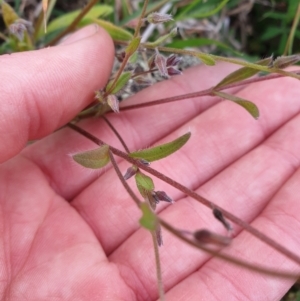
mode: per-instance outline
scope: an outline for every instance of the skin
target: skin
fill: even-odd
[[[110,75],[114,53],[112,41],[104,31],[92,25],[74,34],[58,46],[32,52],[0,56],[1,97],[0,144],[0,230],[0,295],[2,300],[58,301],[67,300],[157,300],[158,296],[156,284],[154,258],[151,235],[137,225],[141,214],[122,186],[111,166],[95,171],[83,168],[72,160],[70,155],[97,147],[92,142],[68,128],[52,133],[71,119],[92,101],[95,90],[104,87]],[[260,110],[260,119],[256,121],[238,105],[212,97],[203,97],[109,115],[109,119],[119,131],[132,151],[171,140],[188,131],[192,133],[190,141],[178,152],[163,160],[153,163],[152,167],[164,173],[238,216],[294,252],[300,249],[299,231],[300,155],[300,84],[296,79],[283,78],[254,84],[229,91],[256,103]],[[265,276],[222,261],[187,245],[163,229],[164,246],[160,248],[164,285],[167,300],[279,300],[293,283],[294,279],[284,279]],[[156,190],[163,190],[175,200],[174,205],[160,204],[158,208],[159,215],[177,228],[191,231],[204,228],[226,236],[226,231],[207,208],[155,178]],[[181,75],[142,91],[125,102],[132,104],[209,88],[237,67],[225,64],[219,64],[213,67],[199,66],[186,71]],[[233,224],[233,244],[223,249],[224,253],[261,265],[299,274],[299,266]],[[78,125],[110,144],[123,149],[102,119],[88,119]],[[131,165],[117,158],[120,169],[124,172]],[[26,148],[26,141],[42,139]],[[133,179],[127,182],[134,188]]]

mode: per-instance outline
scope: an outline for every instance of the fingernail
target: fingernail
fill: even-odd
[[[58,45],[67,45],[78,41],[91,36],[95,34],[99,30],[99,26],[96,24],[92,24],[83,28],[64,38]]]

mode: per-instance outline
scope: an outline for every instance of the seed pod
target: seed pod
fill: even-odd
[[[222,246],[228,246],[231,242],[231,238],[217,234],[205,229],[201,229],[203,230],[196,231],[194,234],[194,238],[199,242],[205,244],[212,244]]]
[[[222,213],[219,209],[215,208],[213,210],[213,214],[216,219],[219,220],[228,231],[232,231],[233,230],[231,225],[229,223],[224,217]]]

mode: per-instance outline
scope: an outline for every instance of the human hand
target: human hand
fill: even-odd
[[[96,148],[90,141],[69,129],[63,129],[26,148],[16,156],[29,139],[43,138],[67,122],[91,101],[94,91],[105,84],[108,79],[113,57],[112,43],[102,30],[90,26],[78,32],[62,45],[39,51],[0,57],[3,100],[1,107],[0,133],[1,137],[0,158],[3,163],[0,170],[1,186],[1,280],[1,299],[17,300],[157,300],[156,276],[151,236],[143,229],[139,229],[138,223],[141,213],[127,194],[111,166],[98,171],[85,169],[72,161],[70,154]],[[259,106],[261,118],[256,121],[237,105],[210,96],[109,115],[109,119],[119,131],[132,151],[173,139],[190,130],[193,135],[186,146],[171,156],[152,165],[159,170],[248,222],[294,252],[299,249],[300,242],[297,236],[300,226],[298,219],[299,164],[300,100],[299,83],[294,79],[283,78],[251,85],[234,91],[237,95],[253,101]],[[292,284],[292,280],[273,278],[258,274],[219,260],[190,247],[163,230],[164,246],[160,248],[166,300],[278,300]],[[203,66],[187,70],[184,74],[145,90],[126,101],[126,105],[210,88],[236,67],[223,64],[214,67]],[[221,234],[225,229],[213,218],[210,210],[159,180],[154,179],[157,190],[165,190],[176,202],[171,206],[158,206],[159,215],[177,228],[191,230],[206,228]],[[298,266],[249,234],[233,225],[235,237],[231,245],[223,250],[230,255],[266,266],[272,266],[298,273]],[[102,119],[83,120],[79,125],[108,143],[120,148],[120,144]],[[120,160],[119,167],[125,172],[129,164]],[[78,38],[93,34],[85,39],[75,42]]]

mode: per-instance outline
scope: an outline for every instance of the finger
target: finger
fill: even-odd
[[[300,131],[300,114],[286,124],[265,142],[247,154],[199,188],[197,192],[234,214],[246,222],[250,222],[255,219],[270,202],[270,212],[266,218],[263,211],[260,224],[258,228],[287,248],[295,252],[299,247],[300,241],[295,242],[294,234],[300,231],[300,224],[297,220],[297,206],[294,198],[291,207],[289,198],[294,192],[275,202],[270,201],[275,194],[293,174],[300,164],[300,143],[296,141]],[[145,230],[140,229],[128,239],[110,256],[110,260],[122,267],[127,266],[120,272],[126,274],[130,272],[137,277],[127,281],[128,285],[134,287],[137,292],[144,292],[144,297],[156,298],[155,287],[155,271],[151,276],[149,272],[154,261],[151,238]],[[207,263],[211,256],[192,248],[165,231],[163,232],[164,247],[160,249],[163,271],[164,287],[168,290]],[[211,208],[205,208],[194,200],[187,198],[183,198],[163,211],[160,216],[176,228],[191,231],[206,228],[214,232],[226,235],[222,225],[214,219]],[[261,265],[266,264],[276,269],[277,258],[280,264],[287,261],[280,253],[274,260],[265,258],[272,253],[273,257],[277,251],[273,250],[254,238],[250,240],[242,239],[237,245],[237,250],[235,244],[237,238],[234,238],[232,244],[228,249],[229,254],[247,261],[252,260]],[[216,260],[204,274],[203,278],[209,274],[218,271],[222,263]],[[227,283],[233,280],[239,268],[233,268]],[[217,278],[221,286],[221,279],[227,275],[222,267],[221,276]],[[234,235],[238,234],[241,230],[234,224]],[[194,274],[194,285],[199,279],[199,274]],[[119,222],[128,211],[124,210],[125,214],[119,216]],[[245,288],[247,281],[240,282]],[[252,255],[252,245],[254,241],[254,251]],[[274,230],[273,222],[278,225]],[[110,239],[116,233],[110,233]],[[226,263],[225,268],[231,265]],[[281,216],[278,212],[284,212]],[[287,226],[291,220],[291,226]],[[243,253],[246,256],[238,256]],[[294,271],[296,266],[292,264]],[[289,270],[290,264],[285,270]],[[250,273],[249,278],[254,276]],[[261,261],[254,260],[261,258]],[[247,238],[250,234],[245,234]]]
[[[108,118],[118,130],[131,150],[140,149],[148,146],[154,143],[198,114],[221,100],[215,97],[207,96],[194,99],[187,99],[183,101],[127,112],[122,112],[119,114],[110,114]],[[80,166],[72,161],[70,154],[72,154],[90,149],[95,148],[94,144],[70,130],[64,130],[35,145],[26,152],[26,156],[28,156],[48,174],[53,186],[59,194],[68,199],[73,198],[77,193],[102,174],[102,170],[93,172]],[[124,103],[136,103],[148,101],[162,97],[188,93],[208,88],[217,83],[226,75],[237,67],[227,64],[221,64],[217,67],[210,67],[204,66],[187,70],[184,75],[158,84],[143,91],[128,100]],[[114,145],[123,149],[113,133],[101,119],[99,120],[92,119],[78,124],[108,143]],[[55,168],[53,165],[53,159],[56,163]]]
[[[281,79],[281,83],[291,93],[287,95],[285,88],[273,90],[276,81],[251,86],[241,91],[238,95],[242,97],[251,96],[256,102],[261,111],[261,119],[256,121],[239,107],[228,102],[223,102],[211,108],[172,133],[159,142],[162,143],[176,138],[188,130],[192,130],[192,136],[188,144],[175,154],[165,159],[151,164],[154,168],[192,189],[195,189],[206,182],[228,166],[251,150],[290,118],[300,111],[299,92],[299,82],[291,79]],[[127,193],[119,182],[113,170],[109,171],[92,184],[75,199],[73,203],[95,231],[105,250],[109,254],[137,229],[138,225],[136,222],[140,216],[140,212],[133,206],[132,201],[127,195]],[[154,178],[156,190],[164,190],[175,200],[183,196],[182,192]],[[126,163],[121,163],[120,168],[124,173],[130,165]],[[289,105],[282,101],[280,97],[288,99]],[[130,185],[134,187],[134,180],[129,180]],[[252,161],[246,170],[252,169]],[[101,219],[102,212],[106,213]],[[225,191],[229,188],[223,187]],[[275,165],[279,162],[275,161]]]
[[[0,176],[0,191],[1,243],[0,247],[1,261],[1,274],[0,295],[2,300],[8,298],[12,300],[49,300],[49,296],[59,296],[57,300],[95,300],[95,295],[98,300],[132,300],[132,291],[125,285],[123,280],[120,276],[116,267],[108,263],[106,256],[90,228],[70,205],[52,190],[47,179],[40,169],[28,160],[19,156],[1,165]]]
[[[0,114],[0,136],[2,143],[0,149],[0,161],[4,161],[18,153],[24,146],[28,140],[40,138],[52,132],[64,124],[91,102],[94,91],[104,86],[110,73],[113,59],[113,45],[107,33],[94,24],[80,33],[76,33],[78,38],[86,37],[68,44],[35,51],[6,55],[0,57],[1,68],[0,73],[2,88],[2,98]]]

